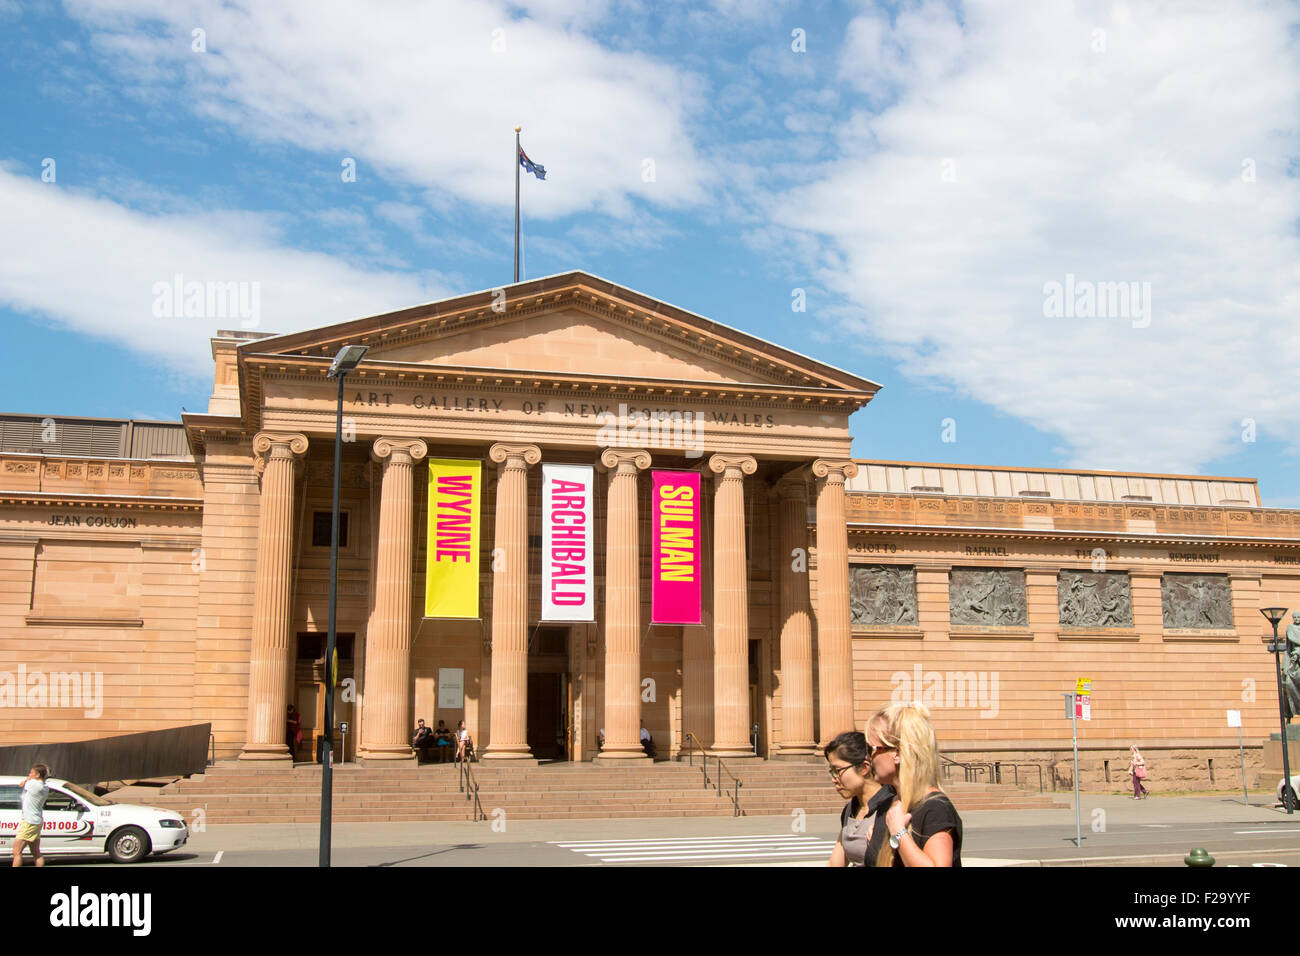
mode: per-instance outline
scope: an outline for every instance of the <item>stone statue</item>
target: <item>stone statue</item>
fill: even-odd
[[[1300,612],[1294,612],[1293,621],[1287,628],[1281,663],[1282,672],[1284,713],[1288,722],[1295,716],[1300,714]]]

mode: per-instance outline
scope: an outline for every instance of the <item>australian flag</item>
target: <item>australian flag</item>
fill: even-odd
[[[533,174],[540,180],[545,180],[546,176],[546,172],[545,167],[532,161],[520,146],[518,150],[519,163],[525,171]]]

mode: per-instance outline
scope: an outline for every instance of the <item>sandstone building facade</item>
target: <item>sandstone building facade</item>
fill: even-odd
[[[723,755],[802,759],[894,697],[921,698],[932,707],[944,751],[961,762],[1054,765],[1071,740],[1060,694],[1092,679],[1092,719],[1079,725],[1089,781],[1118,780],[1131,742],[1189,787],[1236,785],[1237,736],[1224,712],[1239,709],[1254,769],[1262,740],[1277,729],[1276,689],[1261,606],[1300,607],[1300,512],[1264,508],[1253,479],[1024,469],[851,459],[848,417],[872,401],[877,384],[585,273],[569,273],[303,333],[278,336],[222,331],[211,341],[216,376],[208,410],[174,423],[4,417],[0,429],[0,739],[13,743],[74,740],[211,721],[217,759],[287,760],[282,714],[291,702],[303,713],[306,760],[322,727],[336,388],[325,372],[344,343],[370,346],[361,367],[347,379],[344,412],[336,718],[348,726],[336,756],[376,763],[408,761],[413,721],[464,721],[489,760],[592,760],[603,728],[606,762],[639,760],[642,722],[668,757],[695,740]],[[541,463],[594,464],[595,613],[589,623],[541,620]],[[460,620],[424,616],[428,561],[428,459],[481,460],[478,616]],[[703,623],[664,625],[650,619],[650,468],[701,474]],[[59,700],[73,673],[102,686],[101,700]]]

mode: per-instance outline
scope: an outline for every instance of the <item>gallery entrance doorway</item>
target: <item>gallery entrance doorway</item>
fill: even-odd
[[[572,738],[572,687],[569,669],[569,626],[544,625],[536,628],[529,649],[529,668],[527,694],[527,741],[533,756],[539,760],[567,761],[573,759]]]

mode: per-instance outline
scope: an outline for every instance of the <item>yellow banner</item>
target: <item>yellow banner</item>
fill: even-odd
[[[447,618],[479,618],[479,578],[481,474],[482,462],[478,460],[432,459],[428,461],[429,480],[428,501],[428,566],[426,578],[425,616]]]

